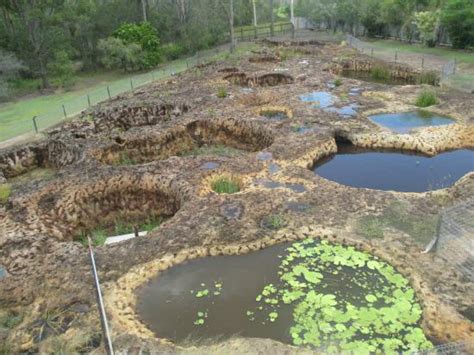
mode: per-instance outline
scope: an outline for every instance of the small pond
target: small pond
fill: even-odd
[[[144,323],[161,338],[167,338],[177,343],[189,343],[195,340],[209,339],[222,340],[237,335],[247,337],[271,338],[287,343],[325,350],[332,353],[339,351],[379,351],[389,352],[413,349],[426,349],[432,346],[419,326],[422,311],[407,280],[390,265],[371,255],[348,247],[308,239],[301,242],[283,244],[241,256],[219,256],[194,260],[167,270],[138,290],[138,313]]]
[[[371,82],[390,85],[404,85],[415,84],[414,82],[401,78],[396,78],[392,77],[386,78],[381,79],[373,76],[370,71],[368,71],[343,70],[342,75],[344,77],[363,81],[367,82]]]
[[[322,91],[318,92],[313,92],[298,96],[302,102],[306,102],[313,103],[312,107],[321,109],[327,112],[332,112],[337,113],[340,117],[345,118],[350,118],[357,115],[357,109],[359,106],[355,103],[349,103],[342,107],[337,107],[333,106],[340,100],[329,92]]]
[[[369,119],[373,122],[400,134],[405,134],[410,132],[414,128],[434,126],[445,125],[451,124],[455,122],[453,119],[435,114],[426,111],[418,110],[418,111],[399,113],[382,114],[369,116]]]
[[[460,178],[470,171],[474,171],[474,151],[466,149],[444,152],[432,157],[397,151],[377,151],[358,148],[350,144],[338,143],[338,154],[332,156],[319,161],[313,168],[314,173],[327,179],[346,185],[354,187],[405,192],[421,192],[439,189],[451,186]]]

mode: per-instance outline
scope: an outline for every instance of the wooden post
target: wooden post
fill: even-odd
[[[270,30],[270,34],[272,38],[274,35],[274,23],[273,6],[273,0],[270,0],[270,7],[271,17]]]
[[[134,89],[133,84],[133,82],[131,78],[130,79],[130,86],[132,90]]]
[[[257,39],[258,37],[257,26],[254,26],[254,38]]]
[[[424,56],[422,56],[421,67],[423,71],[424,68]]]
[[[87,96],[88,106],[91,107],[91,103],[89,94],[87,94]]]
[[[62,105],[63,110],[64,118],[67,119],[67,115],[66,110],[64,105]]]
[[[38,128],[36,120],[37,116],[33,116],[32,120],[33,122],[34,128],[37,135],[38,133]]]
[[[398,56],[398,54],[396,50],[395,52],[395,62],[397,62]]]
[[[107,90],[109,99],[111,99],[111,95],[109,86],[107,86]]]

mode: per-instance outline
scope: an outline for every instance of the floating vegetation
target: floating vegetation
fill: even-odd
[[[238,256],[221,256],[194,260],[170,269],[145,286],[139,297],[139,313],[146,324],[160,336],[169,338],[177,342],[184,341],[191,335],[201,338],[227,338],[237,334],[246,337],[271,338],[327,353],[352,352],[359,354],[421,351],[432,347],[419,326],[422,314],[422,310],[408,281],[391,266],[378,258],[354,248],[311,239],[300,242],[275,246],[254,253]],[[224,297],[219,296],[224,289]]]
[[[380,82],[388,81],[391,77],[390,70],[382,66],[375,66],[371,68],[370,73],[371,77],[376,81],[382,81]]]
[[[402,276],[390,265],[366,253],[358,251],[353,248],[330,244],[325,241],[318,243],[311,239],[296,243],[286,250],[290,252],[282,259],[279,272],[281,284],[277,286],[271,284],[267,285],[256,299],[263,307],[263,312],[268,312],[268,321],[273,322],[278,319],[277,306],[294,304],[293,313],[294,324],[289,328],[294,345],[306,345],[317,348],[328,343],[327,352],[354,351],[361,353],[383,351],[387,353],[403,351],[425,350],[432,346],[418,325],[422,312],[406,279]],[[322,291],[332,283],[338,281],[332,276],[340,273],[352,276],[345,280],[346,287],[363,289],[363,298],[360,293],[345,292],[341,289],[332,293]]]

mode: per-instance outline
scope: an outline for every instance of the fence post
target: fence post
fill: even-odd
[[[107,86],[107,90],[109,99],[111,99],[111,95],[109,86]]]
[[[396,50],[395,52],[395,62],[397,62],[398,56],[398,54]]]
[[[244,35],[244,31],[242,26],[241,28],[241,40],[243,40]]]
[[[374,57],[374,48],[371,48],[371,57]]]
[[[254,38],[257,39],[258,37],[257,26],[254,26]]]
[[[188,70],[189,68],[189,64],[188,59],[186,59],[186,64]]]
[[[424,68],[424,56],[422,56],[421,67],[423,71]]]
[[[131,78],[130,79],[130,86],[132,90],[134,89],[133,84],[133,82]]]
[[[292,39],[295,39],[295,31],[296,33],[295,27],[292,23],[291,25],[292,37]]]
[[[453,74],[453,76],[456,72],[457,61],[455,57],[454,59]]]
[[[65,119],[67,119],[67,115],[66,110],[64,105],[62,105],[64,116]]]
[[[91,107],[91,103],[89,94],[87,94],[87,96],[88,106]]]
[[[33,122],[34,128],[37,135],[38,133],[38,128],[36,120],[37,116],[33,116],[32,120]]]

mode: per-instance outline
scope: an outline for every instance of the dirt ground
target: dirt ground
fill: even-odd
[[[421,254],[427,243],[416,230],[384,227],[383,237],[372,238],[360,225],[367,217],[379,216],[395,205],[404,214],[427,224],[442,210],[474,195],[474,173],[468,173],[450,188],[422,193],[405,193],[353,188],[327,180],[313,173],[311,169],[315,162],[336,152],[338,142],[343,140],[364,148],[381,149],[399,149],[433,155],[448,150],[474,147],[474,112],[470,95],[435,87],[440,103],[429,110],[455,119],[453,125],[418,129],[410,135],[399,135],[373,124],[367,117],[376,113],[413,111],[416,97],[424,88],[418,85],[392,86],[342,78],[340,86],[334,85],[336,68],[341,62],[371,61],[344,46],[328,43],[287,41],[283,43],[263,43],[260,50],[242,57],[194,68],[169,80],[154,83],[96,106],[80,118],[53,130],[40,142],[0,151],[0,179],[8,180],[38,167],[55,168],[55,176],[14,185],[7,203],[0,207],[0,262],[7,274],[0,281],[0,340],[9,351],[104,351],[87,250],[78,240],[78,235],[119,219],[140,220],[152,215],[171,217],[147,236],[112,245],[95,248],[97,262],[116,350],[134,352],[145,350],[175,353],[186,352],[296,352],[294,347],[264,339],[233,339],[216,344],[200,344],[187,348],[178,347],[163,339],[159,339],[142,324],[135,311],[135,289],[161,271],[186,260],[204,256],[243,254],[275,244],[312,236],[359,247],[383,258],[409,279],[423,307],[423,329],[429,337],[439,343],[466,341],[474,337],[474,324],[465,315],[473,306],[474,283],[469,281],[446,260],[435,253]],[[357,104],[357,116],[345,117],[301,101],[298,96],[312,91],[327,91],[336,97],[334,108]],[[234,194],[217,194],[211,190],[211,180],[221,176],[231,176],[239,181],[241,191]],[[188,154],[196,149],[215,145],[239,150],[242,154]],[[260,221],[273,213],[284,216],[286,226],[277,231],[265,228]],[[265,111],[280,111],[287,119],[275,120],[264,116]]]

